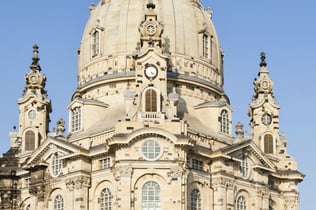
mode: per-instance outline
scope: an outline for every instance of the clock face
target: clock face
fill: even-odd
[[[269,82],[267,80],[263,80],[265,81],[261,81],[263,82],[261,83],[263,88],[266,89],[270,88],[269,87]]]
[[[150,35],[154,35],[156,32],[156,28],[153,24],[149,24],[146,28],[147,33]]]
[[[37,83],[38,79],[39,78],[35,75],[31,75],[30,78],[30,82],[33,83]]]
[[[149,66],[147,67],[146,67],[145,71],[145,75],[150,79],[154,79],[152,78],[156,77],[158,72],[156,67],[154,66]]]
[[[262,116],[262,123],[265,125],[267,125],[271,124],[271,115],[270,115],[266,113]]]

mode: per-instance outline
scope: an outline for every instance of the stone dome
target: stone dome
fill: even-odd
[[[90,7],[90,17],[87,23],[83,35],[79,55],[79,87],[94,79],[99,78],[107,74],[124,71],[133,71],[133,61],[132,56],[135,52],[140,41],[141,34],[139,28],[148,10],[147,6],[149,2],[146,0],[136,0],[131,3],[129,3],[124,0],[101,0],[97,5]],[[223,84],[222,54],[216,32],[211,19],[211,11],[204,9],[199,0],[179,0],[169,1],[161,0],[159,1],[155,0],[151,3],[156,7],[152,10],[157,14],[157,20],[162,28],[161,37],[168,40],[169,50],[171,56],[172,64],[170,71],[176,71],[182,74],[189,74],[203,80],[207,85],[211,85],[220,91]],[[95,32],[99,32],[97,35],[100,40],[97,44],[99,46],[93,46],[93,39],[95,39]]]
[[[211,10],[205,10],[199,0],[135,0],[131,3],[124,0],[100,0],[99,4],[90,6],[90,16],[86,25],[78,53],[78,87],[72,99],[69,109],[74,110],[76,106],[82,106],[85,114],[83,122],[85,128],[93,129],[102,124],[98,123],[106,118],[108,127],[114,126],[116,121],[125,118],[139,120],[158,119],[191,121],[190,127],[202,128],[201,123],[208,124],[210,128],[206,128],[202,131],[209,132],[211,126],[217,132],[217,123],[211,125],[207,122],[212,118],[217,119],[218,112],[225,106],[230,110],[229,101],[223,89],[223,71],[222,60],[223,56],[215,29],[211,19]],[[147,101],[148,94],[155,94],[155,98],[151,101]],[[147,108],[154,104],[154,108]],[[114,121],[109,123],[109,119]]]

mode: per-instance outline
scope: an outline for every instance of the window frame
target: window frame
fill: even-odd
[[[250,173],[250,171],[248,157],[244,155],[242,158],[241,162],[240,163],[239,169],[241,174],[243,178],[248,178]]]
[[[59,194],[55,196],[54,201],[54,210],[64,210],[64,201],[63,197]]]
[[[158,95],[156,90],[152,89],[147,89],[145,92],[145,112],[157,112],[158,110],[158,103],[157,105],[158,100],[157,95]]]
[[[27,151],[31,151],[34,150],[36,146],[35,147],[36,141],[35,132],[31,130],[27,130],[25,133],[25,138],[24,143],[25,141],[25,145],[24,149]]]
[[[99,55],[100,55],[100,31],[98,30],[94,30],[91,35],[91,41],[92,39],[91,48],[91,57],[93,58]]]
[[[195,188],[195,190],[194,188],[191,192],[191,210],[201,210],[201,197],[200,190],[199,190]]]
[[[111,166],[111,159],[112,158],[109,157],[99,160],[100,168],[101,170],[110,168]]]
[[[73,132],[80,131],[82,128],[82,108],[81,106],[77,106],[72,109],[71,110],[71,132]]]
[[[142,201],[142,210],[160,210],[161,208],[161,194],[160,196],[161,191],[160,186],[157,182],[153,181],[149,181],[143,184],[141,196]]]
[[[142,144],[141,151],[141,152],[145,159],[148,160],[153,161],[159,159],[162,153],[162,148],[158,141],[154,139],[148,139]]]
[[[112,194],[110,189],[109,188],[105,188],[101,191],[100,196],[100,210],[111,210],[112,208]]]
[[[210,36],[208,34],[204,33],[202,35],[202,54],[203,58],[205,58],[209,59],[210,57]]]
[[[241,195],[237,197],[236,202],[236,210],[247,210],[247,202],[244,196],[242,195]]]
[[[192,158],[191,161],[191,168],[195,170],[202,171],[203,171],[203,161],[196,159]]]
[[[62,160],[60,160],[59,155],[58,153],[54,153],[52,157],[51,164],[51,176],[54,177],[58,177],[60,174],[62,170],[63,166]]]
[[[222,111],[221,109],[220,116],[220,132],[224,134],[229,135],[230,133],[230,114],[228,110],[227,109],[223,109]]]
[[[263,149],[264,153],[270,154],[274,154],[274,138],[272,134],[268,133],[264,135],[263,138]]]

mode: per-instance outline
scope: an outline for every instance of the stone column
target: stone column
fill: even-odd
[[[234,188],[233,181],[229,181],[231,180],[227,181],[227,189],[226,187],[227,192],[226,196],[227,202],[227,210],[234,210],[235,208],[235,201]]]
[[[72,209],[77,210],[85,210],[89,209],[88,203],[89,197],[90,177],[84,176],[76,176],[78,177],[74,177],[68,180],[66,184],[68,188],[69,191],[72,192],[73,196],[72,196],[74,200],[73,201],[72,205]]]
[[[117,195],[115,203],[118,209],[123,210],[128,210],[133,209],[134,201],[132,201],[133,197],[133,192],[131,192],[131,180],[133,172],[133,168],[126,166],[122,166],[124,167],[116,167],[114,170],[115,179],[119,182],[118,183],[116,195]]]
[[[226,182],[225,178],[221,177],[219,177],[212,180],[213,184],[214,192],[214,210],[227,210],[227,195]]]

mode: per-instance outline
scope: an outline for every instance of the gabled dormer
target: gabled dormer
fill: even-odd
[[[279,134],[279,111],[280,107],[277,103],[273,95],[273,81],[269,78],[269,73],[265,59],[265,53],[261,52],[261,56],[260,69],[258,75],[254,82],[254,90],[255,92],[253,96],[252,101],[249,107],[250,124],[253,137],[256,144],[261,148],[263,152],[270,154],[275,154],[279,153],[280,148],[277,148],[277,145],[281,145]]]
[[[39,64],[38,50],[38,46],[34,44],[33,49],[32,65],[31,63],[30,67],[30,71],[25,75],[25,80],[26,84],[21,98],[17,102],[19,106],[19,124],[17,138],[19,139],[21,147],[21,151],[25,152],[29,152],[33,151],[40,145],[43,140],[47,138],[47,132],[49,129],[49,113],[52,112],[51,103],[48,97],[47,92],[45,89],[46,80],[46,76],[41,73],[41,68]]]

